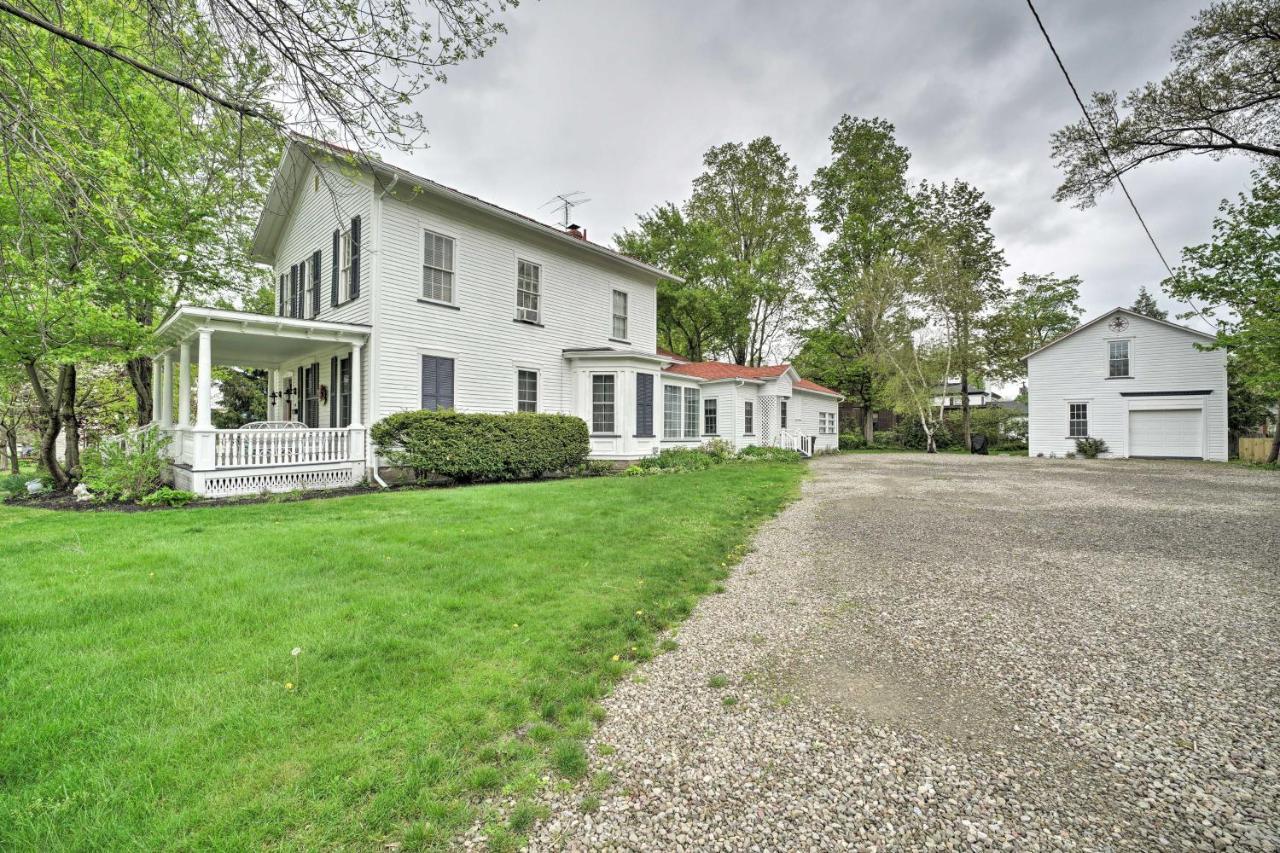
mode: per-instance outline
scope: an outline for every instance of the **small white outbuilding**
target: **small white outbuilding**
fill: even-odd
[[[1028,371],[1028,443],[1030,456],[1062,456],[1075,451],[1077,439],[1088,437],[1105,440],[1109,456],[1227,460],[1227,384],[1225,351],[1196,348],[1212,342],[1212,335],[1118,307],[1082,325],[1026,356]]]

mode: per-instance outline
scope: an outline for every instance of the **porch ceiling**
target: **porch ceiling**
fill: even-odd
[[[342,345],[366,344],[370,329],[366,325],[279,317],[231,310],[183,306],[155,332],[159,353],[173,349],[184,341],[194,342],[201,330],[210,329],[210,353],[213,364],[253,367],[271,367],[303,358],[316,351]]]

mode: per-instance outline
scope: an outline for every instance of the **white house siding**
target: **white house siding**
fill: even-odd
[[[703,441],[722,440],[737,446],[733,415],[737,407],[736,379],[706,383],[701,386],[701,408],[703,416]],[[705,433],[705,401],[709,399],[715,399],[717,403],[717,430],[715,434]]]
[[[747,446],[760,444],[760,438],[759,383],[751,382],[745,382],[735,389],[735,401],[736,405],[733,418],[734,428],[734,442],[737,450]],[[751,433],[746,433],[745,414],[745,405],[748,401],[753,404],[753,418],[755,422]]]
[[[306,319],[369,324],[371,315],[369,283],[372,277],[373,254],[370,250],[371,212],[373,197],[372,179],[364,174],[352,175],[335,166],[325,167],[316,190],[317,166],[308,167],[281,233],[275,256],[273,283],[278,289],[280,275],[286,275],[286,286],[291,266],[305,260],[309,263],[313,251],[321,252],[321,276],[320,313],[312,317],[309,303],[304,306]],[[332,264],[332,234],[335,229],[346,230],[355,216],[361,217],[362,239],[360,267],[360,296],[334,307],[330,304]]]
[[[838,449],[838,433],[821,433],[819,425],[819,412],[829,413],[838,420],[838,402],[837,398],[804,390],[799,388],[793,389],[792,403],[795,413],[790,415],[793,430],[803,435],[816,437],[815,450],[819,452]]]
[[[1111,456],[1129,456],[1129,412],[1136,410],[1166,410],[1190,407],[1202,409],[1205,458],[1216,460],[1227,459],[1226,422],[1226,355],[1222,350],[1199,351],[1194,344],[1207,342],[1207,338],[1126,312],[1129,327],[1119,334],[1108,328],[1113,312],[1100,321],[1028,358],[1029,455],[1064,455],[1075,450],[1075,439],[1068,437],[1068,405],[1071,401],[1088,403],[1088,435],[1105,440]],[[1108,340],[1129,339],[1132,378],[1108,378]],[[1152,391],[1211,391],[1206,395],[1149,396]],[[1122,396],[1134,392],[1147,392],[1148,396]]]
[[[396,411],[419,408],[421,356],[436,355],[455,359],[454,400],[457,411],[514,411],[517,369],[535,369],[539,374],[538,410],[590,414],[574,410],[575,395],[562,351],[573,348],[604,347],[653,353],[656,346],[656,279],[581,255],[550,236],[544,239],[447,203],[421,198],[407,200],[392,195],[378,201],[377,282],[372,366],[376,379],[374,420]],[[424,228],[455,240],[455,308],[422,300],[422,236]],[[541,327],[515,321],[517,258],[541,264]],[[628,343],[612,341],[612,290],[628,292]],[[634,421],[634,388],[619,382],[620,397],[630,401]]]

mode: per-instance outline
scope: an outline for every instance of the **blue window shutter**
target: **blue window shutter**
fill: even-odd
[[[339,230],[334,230],[332,237],[331,270],[331,283],[330,306],[337,306],[340,301],[339,267],[340,243],[341,236]]]
[[[330,365],[329,399],[328,403],[329,411],[329,426],[333,428],[338,426],[338,412],[340,401],[338,378],[338,360],[337,356],[331,356]]]
[[[438,404],[440,408],[449,409],[454,408],[454,359],[439,358],[437,369],[437,386]]]
[[[313,318],[320,314],[321,299],[320,295],[321,289],[321,266],[322,256],[320,250],[316,250],[313,254],[311,260],[312,294],[312,304],[311,309]]]
[[[426,410],[434,410],[438,409],[437,384],[437,358],[429,356],[422,356],[422,366],[421,409]]]
[[[350,299],[358,298],[360,290],[361,224],[361,219],[358,215],[351,220],[351,235],[352,249],[351,270]]]
[[[653,374],[639,373],[636,376],[636,417],[635,436],[640,437],[649,437],[653,435]]]

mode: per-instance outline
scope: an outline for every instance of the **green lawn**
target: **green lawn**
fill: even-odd
[[[130,514],[53,512],[0,506],[0,849],[347,847],[369,849],[394,841],[409,849],[441,845],[476,817],[487,794],[532,792],[549,766],[569,777],[585,770],[581,741],[599,714],[595,700],[650,651],[655,632],[679,618],[724,575],[755,524],[776,512],[795,492],[805,469],[800,464],[727,464],[705,472],[370,494],[336,499]],[[494,827],[495,841],[511,842],[528,811],[510,828]]]

